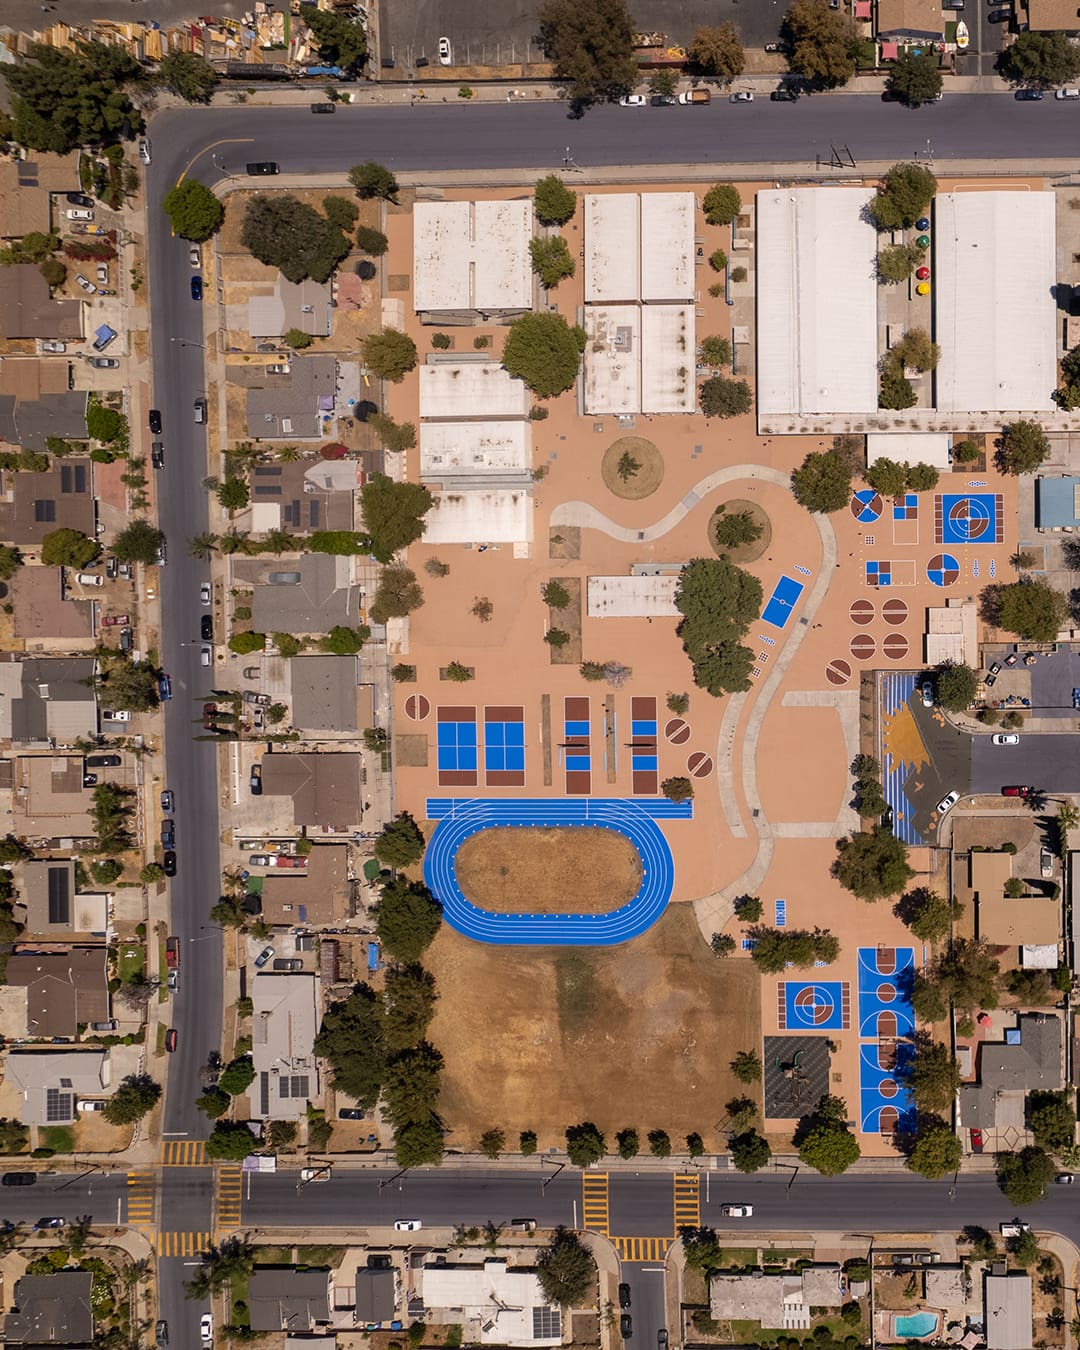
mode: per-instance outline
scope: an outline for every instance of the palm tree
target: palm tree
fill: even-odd
[[[215,533],[205,532],[196,535],[189,540],[189,549],[193,557],[201,561],[207,560],[218,546],[219,539]]]
[[[245,1237],[234,1236],[224,1239],[220,1245],[212,1245],[202,1253],[202,1265],[191,1281],[185,1283],[185,1290],[189,1298],[203,1299],[231,1282],[234,1276],[250,1274],[254,1266],[254,1249]]]
[[[288,552],[296,551],[296,544],[291,535],[285,530],[278,528],[268,532],[263,542],[263,551],[275,554],[282,554]]]
[[[230,556],[235,553],[242,550],[244,542],[243,538],[235,529],[231,529],[224,535],[219,537],[218,546],[223,556]]]
[[[230,894],[243,894],[247,888],[247,882],[242,869],[236,867],[224,868],[222,873],[223,889]]]
[[[280,462],[296,462],[300,457],[300,450],[298,446],[294,445],[288,445],[280,448],[277,452],[277,457]]]

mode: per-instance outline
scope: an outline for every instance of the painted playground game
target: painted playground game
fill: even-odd
[[[532,424],[531,539],[527,545],[417,543],[408,552],[426,602],[411,615],[399,660],[415,667],[415,678],[395,686],[395,807],[411,812],[429,839],[423,878],[444,905],[445,926],[430,954],[441,996],[431,1038],[446,1055],[448,1146],[467,1147],[490,1124],[538,1132],[542,1149],[578,1119],[594,1120],[609,1136],[626,1125],[702,1135],[708,1150],[723,1147],[726,1102],[746,1091],[726,1070],[736,1051],[756,1048],[763,1061],[763,1131],[777,1148],[824,1091],[843,1098],[865,1154],[893,1152],[891,1134],[912,1129],[915,1110],[899,1078],[913,1028],[911,981],[927,955],[884,901],[870,906],[847,893],[830,875],[836,840],[857,829],[849,764],[860,751],[874,753],[873,670],[903,678],[910,697],[922,662],[927,607],[974,597],[989,578],[1010,576],[1016,484],[991,470],[943,473],[934,490],[885,499],[856,480],[850,510],[811,516],[790,495],[790,472],[828,436],[757,436],[753,415],[712,422],[702,415],[638,416],[633,434],[655,448],[658,482],[638,501],[613,489],[604,456],[626,431],[617,418],[581,415],[573,391],[545,403],[549,416]],[[707,528],[718,506],[748,502],[768,520],[767,548],[743,566],[762,583],[763,611],[744,641],[755,651],[750,691],[715,699],[696,686],[671,613],[589,612],[590,579],[669,574],[693,558],[715,556]],[[769,926],[828,929],[840,938],[839,958],[826,968],[759,976],[733,901],[758,895]],[[701,281],[698,334],[730,331],[725,303]],[[552,829],[566,832],[565,867],[530,862],[534,843]],[[602,869],[628,841],[638,860],[604,903]],[[416,371],[393,390],[393,416],[414,420],[419,397]],[[483,839],[514,831],[513,860],[487,866]],[[409,255],[413,217],[405,211],[390,218],[391,249]],[[540,591],[557,580],[575,597],[567,616],[552,614]],[[671,803],[659,786],[673,776],[692,781],[692,802]],[[931,868],[930,854],[899,824],[917,871]],[[564,314],[583,301],[578,276],[557,292]],[[621,668],[614,680],[585,681],[581,661]],[[735,937],[736,954],[718,960],[708,944],[717,932]],[[573,630],[563,651],[543,640],[554,623]],[[424,361],[431,330],[407,324]],[[578,903],[575,880],[586,871],[591,899]],[[462,682],[446,678],[458,666],[471,672]],[[475,896],[500,894],[498,909]]]

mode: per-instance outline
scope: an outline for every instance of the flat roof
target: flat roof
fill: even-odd
[[[587,335],[584,363],[584,405],[586,413],[592,415],[617,415],[641,412],[641,318],[643,311],[636,305],[587,306],[582,313],[583,325]],[[691,368],[694,359],[691,351]]]
[[[1033,1315],[1032,1282],[1030,1275],[1010,1273],[1006,1275],[986,1274],[984,1288],[986,1342],[989,1350],[1029,1350],[1033,1342],[1032,1319]]]
[[[533,535],[533,508],[531,492],[524,488],[514,489],[479,489],[464,491],[433,492],[434,505],[425,518],[425,543],[506,543],[531,542]]]
[[[865,207],[873,194],[865,188],[830,187],[760,191],[757,195],[757,409],[761,415],[869,414],[878,411],[877,331],[876,232],[865,216]]]
[[[463,417],[471,418],[492,417],[526,417],[529,410],[529,397],[524,381],[510,375],[499,362],[489,359],[474,361],[464,359],[460,361],[436,361],[420,366],[420,417],[424,419]]]
[[[416,202],[413,211],[414,233],[414,306],[417,312],[436,310],[531,310],[533,292],[529,243],[532,233],[532,197],[511,201]]]
[[[587,194],[585,198],[585,261],[584,298],[586,302],[625,302],[638,300],[641,295],[641,215],[638,193],[616,193],[612,194]]]
[[[645,302],[693,300],[695,285],[695,253],[694,249],[696,200],[693,192],[664,192],[660,193],[642,193],[640,197],[641,299]]]
[[[484,476],[492,474],[528,474],[531,468],[531,432],[529,422],[493,420],[422,423],[420,431],[420,476],[427,479],[454,476]]]
[[[1080,524],[1080,476],[1041,476],[1036,479],[1036,524],[1039,529],[1073,529]]]
[[[692,304],[657,304],[643,307],[641,311],[641,411],[648,414],[694,413],[697,408],[697,390],[695,374],[696,330],[695,308]]]
[[[869,433],[866,438],[868,467],[881,458],[887,458],[897,462],[913,464],[924,463],[945,472],[951,471],[952,465],[949,456],[952,437],[949,433]]]
[[[1034,191],[974,191],[938,195],[935,200],[933,229],[935,338],[943,353],[936,374],[936,406],[939,411],[1022,412],[1051,410],[1057,379],[1056,350],[1057,315],[1054,288],[1056,280],[1055,193]]]
[[[658,616],[679,618],[680,614],[673,600],[680,581],[680,573],[664,574],[609,576],[591,576],[587,578],[587,615],[591,618],[634,617]]]

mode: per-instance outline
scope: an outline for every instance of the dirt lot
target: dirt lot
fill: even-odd
[[[449,1148],[475,1148],[481,1132],[496,1125],[504,1129],[512,1148],[521,1130],[536,1129],[540,1148],[563,1143],[566,1126],[592,1119],[607,1135],[612,1148],[614,1131],[627,1126],[667,1129],[678,1143],[688,1132],[700,1131],[709,1150],[722,1144],[714,1125],[724,1117],[724,1103],[745,1091],[726,1067],[737,1050],[760,1045],[760,980],[750,962],[718,962],[703,939],[690,908],[673,904],[654,927],[635,941],[607,949],[497,947],[470,942],[445,925],[425,960],[437,979],[440,998],[430,1037],[446,1058],[439,1111],[447,1125]]]
[[[484,830],[465,842],[457,855],[456,872],[463,891],[474,904],[499,912],[574,913],[598,913],[617,908],[634,897],[641,883],[640,857],[628,838],[616,831],[601,829],[571,829],[517,828]]]

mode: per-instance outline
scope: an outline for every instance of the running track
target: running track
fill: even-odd
[[[475,940],[500,945],[549,945],[596,946],[614,945],[640,935],[655,923],[669,902],[674,883],[674,864],[669,844],[655,821],[692,819],[692,802],[674,803],[663,797],[630,800],[597,798],[489,799],[428,798],[427,819],[439,821],[428,845],[424,861],[424,882],[442,904],[444,918],[459,932]],[[484,829],[517,827],[606,828],[621,832],[631,841],[642,858],[642,885],[630,902],[616,910],[594,914],[495,913],[478,908],[466,899],[457,881],[455,865],[457,851],[467,838]]]

